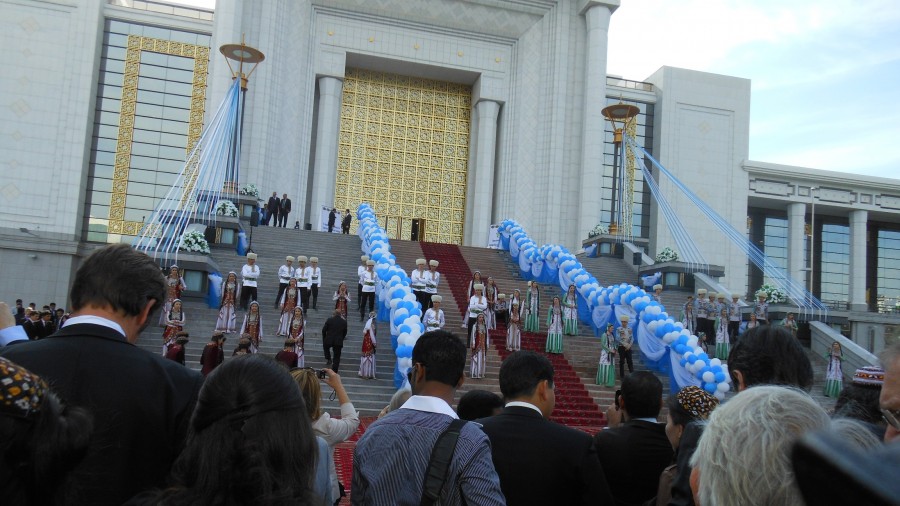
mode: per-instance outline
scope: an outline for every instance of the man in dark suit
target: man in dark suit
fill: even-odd
[[[285,228],[291,208],[291,202],[286,193],[284,193],[279,205],[279,209],[278,224],[283,228]]]
[[[547,420],[554,408],[553,366],[545,356],[529,351],[520,351],[512,354],[503,361],[499,377],[500,389],[508,403],[499,415],[479,420],[491,443],[493,462],[499,476],[502,490],[508,505],[559,504],[610,505],[613,500],[589,435]]]
[[[332,233],[333,231],[334,226],[336,222],[336,214],[337,216],[336,208],[332,208],[332,209],[329,214],[328,221],[328,233]]]
[[[338,373],[343,343],[347,334],[347,322],[341,315],[340,310],[335,310],[333,314],[325,323],[322,330],[323,348],[327,364],[326,367]],[[332,362],[332,349],[334,354],[334,358]]]
[[[22,323],[23,328],[30,341],[31,340],[36,340],[40,338],[40,327],[41,323],[39,318],[40,316],[38,312],[31,309],[26,309],[25,312],[26,316]]]
[[[351,222],[352,220],[352,216],[349,209],[346,209],[346,213],[342,220],[342,225],[341,223],[342,230],[342,234],[349,234]]]
[[[617,505],[640,505],[657,494],[660,472],[673,462],[673,450],[665,432],[665,425],[656,422],[662,406],[662,382],[648,371],[638,371],[623,377],[621,391],[617,398],[616,407],[608,411],[609,429],[598,432],[594,437],[594,445]]]
[[[277,192],[273,192],[272,196],[268,200],[266,209],[267,211],[265,219],[262,225],[269,226],[270,219],[274,218],[273,226],[278,226],[278,216],[280,205],[280,200],[277,196]]]
[[[73,480],[79,484],[79,496],[66,498],[72,504],[119,505],[146,488],[163,486],[172,464],[182,450],[188,424],[202,381],[201,374],[134,345],[142,330],[154,319],[153,314],[165,301],[167,283],[153,259],[123,243],[101,248],[85,259],[75,276],[70,295],[72,314],[62,329],[48,338],[1,349],[0,354],[46,379],[70,405],[86,408],[92,413],[95,426],[88,453],[73,471]]]

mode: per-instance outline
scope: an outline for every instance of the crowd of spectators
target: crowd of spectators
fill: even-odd
[[[467,392],[453,409],[458,390],[465,382],[466,345],[447,330],[425,332],[414,345],[407,385],[364,432],[354,451],[350,496],[353,504],[493,504],[745,505],[844,504],[855,493],[866,504],[898,504],[898,481],[885,478],[900,460],[900,344],[888,348],[881,356],[882,369],[859,370],[832,414],[809,396],[814,374],[805,351],[783,326],[763,325],[744,333],[731,349],[727,363],[737,393],[721,404],[698,387],[686,387],[666,398],[659,378],[641,370],[625,376],[615,402],[607,411],[608,427],[592,435],[550,421],[556,402],[554,366],[547,355],[530,351],[514,351],[500,364],[499,385],[502,396],[482,391]],[[71,315],[62,312],[49,336],[33,337],[25,331],[25,306],[0,304],[0,492],[3,504],[180,505],[280,504],[333,504],[343,493],[333,458],[334,447],[356,434],[360,421],[337,372],[288,367],[268,356],[249,354],[226,361],[206,376],[134,345],[166,297],[165,279],[152,259],[122,244],[96,250],[78,269],[70,294]],[[340,419],[322,410],[322,382],[333,388],[342,410]],[[667,407],[666,424],[658,423],[663,406]]]

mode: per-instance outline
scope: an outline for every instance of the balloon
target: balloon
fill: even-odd
[[[722,384],[727,384],[728,383],[724,383],[726,380],[726,375],[722,372],[715,372],[714,375],[715,382]]]
[[[710,362],[712,366],[717,366],[721,367],[722,363],[722,362],[719,358],[715,358],[710,361]]]
[[[730,387],[728,383],[723,382],[719,382],[719,383],[717,387],[718,392],[722,393],[726,392],[730,390]]]
[[[723,401],[725,398],[725,393],[721,391],[717,391],[714,395],[718,400]]]
[[[398,326],[398,331],[402,334],[406,333],[407,334],[411,332],[412,328],[404,323]]]
[[[709,384],[709,383],[713,383],[715,379],[715,377],[714,373],[710,372],[704,372],[703,374],[702,372],[702,377],[703,381]]]
[[[704,386],[704,390],[711,394],[715,394],[717,391],[717,385],[714,383],[705,383]]]

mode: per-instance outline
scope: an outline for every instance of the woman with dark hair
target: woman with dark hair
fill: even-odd
[[[728,368],[734,380],[735,390],[740,391],[755,385],[768,384],[793,386],[809,392],[813,383],[813,373],[810,361],[805,351],[788,329],[780,325],[763,325],[744,333],[731,349],[728,358]]]
[[[261,321],[261,316],[258,302],[254,300],[250,304],[247,315],[246,314],[240,331],[242,335],[248,334],[251,341],[250,353],[258,353],[259,344],[263,337],[263,331]]]
[[[166,299],[160,315],[159,323],[160,327],[167,327],[166,317],[171,310],[174,302],[180,299],[182,292],[186,289],[186,285],[177,265],[172,265],[169,270],[169,274],[165,277],[166,285]]]
[[[191,420],[185,448],[173,465],[168,488],[140,494],[127,503],[137,505],[217,505],[248,504],[277,505],[322,503],[313,499],[312,492],[317,456],[316,444],[311,425],[305,414],[306,405],[298,387],[285,368],[272,359],[259,355],[248,355],[225,363],[208,376],[199,393],[195,410]]]
[[[67,475],[86,454],[93,428],[92,416],[85,409],[65,406],[41,378],[5,358],[0,358],[0,495],[4,504],[17,505],[46,505],[65,504],[78,501],[77,484]]]
[[[676,394],[669,397],[667,403],[668,411],[665,432],[674,451],[674,459],[677,463],[679,455],[680,441],[685,429],[690,423],[707,420],[712,411],[718,406],[719,402],[717,398],[696,386],[689,386],[681,389]],[[671,497],[671,485],[677,471],[677,464],[672,464],[664,469],[660,476],[657,497],[645,504],[649,506],[653,505],[662,506],[668,505]]]
[[[162,337],[163,341],[163,347],[162,356],[166,356],[169,346],[173,344],[178,334],[183,330],[185,322],[185,315],[182,307],[183,303],[179,298],[173,301],[165,319],[166,323],[164,333]]]
[[[222,294],[220,303],[220,307],[215,330],[220,332],[231,333],[235,331],[235,320],[236,318],[235,305],[237,298],[238,285],[235,271],[228,272],[227,278],[223,281],[221,290]]]

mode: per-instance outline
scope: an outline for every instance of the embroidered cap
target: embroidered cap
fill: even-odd
[[[695,417],[706,419],[713,410],[717,407],[719,403],[718,399],[697,386],[692,385],[684,388],[676,393],[676,399],[680,406]]]
[[[430,266],[437,267],[439,266],[439,262],[436,260],[430,260],[429,263]]]
[[[24,368],[0,356],[0,413],[7,416],[29,419],[33,418],[40,410],[48,388],[43,379]]]
[[[856,370],[851,383],[858,385],[872,387],[881,387],[884,382],[884,369],[876,366],[866,366]]]

